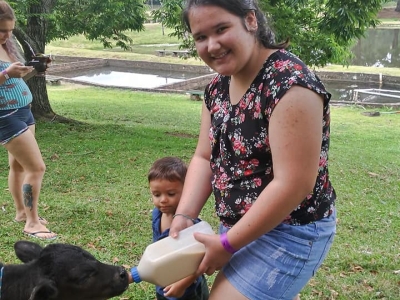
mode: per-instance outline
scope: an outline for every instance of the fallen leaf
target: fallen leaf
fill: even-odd
[[[354,266],[353,269],[354,271],[359,272],[363,271],[363,268],[360,266]]]
[[[59,155],[55,153],[56,154],[54,154],[49,158],[53,161],[58,160],[59,159]]]
[[[340,294],[338,292],[332,289],[330,291],[332,295],[332,297],[336,297]],[[334,299],[336,298],[332,298],[330,299]]]
[[[372,172],[368,172],[368,173],[370,176],[371,177],[377,177],[380,175]]]
[[[96,249],[95,245],[91,243],[90,242],[87,246],[87,247],[92,249]]]

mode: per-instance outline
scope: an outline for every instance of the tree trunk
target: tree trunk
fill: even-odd
[[[30,16],[27,21],[27,29],[26,34],[29,38],[29,40],[20,41],[24,50],[26,60],[30,61],[33,54],[29,46],[31,46],[36,54],[39,53],[45,53],[45,44],[47,29],[47,22],[44,16],[48,11],[49,7],[47,7],[49,1],[43,0],[38,0],[39,3],[31,4],[29,5],[28,10]],[[56,116],[51,107],[48,96],[47,91],[45,76],[36,76],[27,81],[27,83],[33,95],[32,111],[36,119],[52,119]]]
[[[48,97],[46,83],[45,76],[35,76],[30,79],[27,82],[33,96],[32,108],[32,112],[36,119],[52,119],[55,114],[52,109]]]
[[[400,0],[398,0],[397,3],[397,5],[395,9],[396,12],[400,12]]]
[[[44,16],[52,10],[57,0],[39,0],[33,4],[31,3],[27,10],[31,15],[27,20],[27,29],[25,31],[18,27],[15,28],[13,32],[23,50],[24,56],[26,61],[30,61],[33,54],[45,53],[45,45],[47,30],[47,22]],[[33,96],[32,107],[32,112],[36,119],[40,119],[50,121],[55,121],[63,123],[83,124],[81,122],[60,116],[55,114],[50,104],[47,91],[45,76],[35,76],[29,79],[27,83]]]

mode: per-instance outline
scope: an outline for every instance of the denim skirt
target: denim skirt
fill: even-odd
[[[228,264],[223,267],[222,271],[230,283],[243,295],[252,300],[292,300],[303,288],[321,265],[325,258],[332,244],[336,231],[336,211],[328,217],[309,224],[297,226],[282,224],[241,249],[233,255]],[[228,231],[230,229],[220,225],[220,233]]]

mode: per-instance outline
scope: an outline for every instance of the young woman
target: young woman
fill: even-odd
[[[42,181],[45,171],[45,166],[35,136],[35,122],[30,107],[32,100],[32,94],[22,77],[33,71],[33,67],[27,66],[17,60],[16,51],[11,38],[15,23],[15,16],[13,10],[6,1],[0,1],[0,115],[0,142],[8,152],[10,170],[8,179],[9,189],[14,200],[16,211],[15,222],[25,222],[24,233],[29,236],[45,240],[53,240],[58,236],[46,228],[47,221],[38,215],[38,202]]]
[[[329,179],[328,164],[330,117],[329,104],[330,96],[316,75],[311,72],[301,60],[286,50],[287,43],[275,44],[274,35],[255,0],[188,0],[184,13],[185,22],[194,39],[198,55],[219,74],[206,87],[197,149],[190,163],[177,213],[171,225],[170,236],[177,236],[179,231],[192,224],[189,218],[196,218],[212,191],[214,195],[216,212],[221,222],[219,235],[195,234],[196,238],[206,246],[206,253],[197,273],[212,274],[220,269],[209,295],[211,300],[232,299],[270,300],[274,299],[295,300],[300,292],[322,263],[332,243],[336,228],[336,217],[334,204],[336,195]]]

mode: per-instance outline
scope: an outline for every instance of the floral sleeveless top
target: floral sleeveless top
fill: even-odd
[[[235,106],[230,103],[229,92],[230,76],[217,75],[205,89],[205,103],[211,114],[211,125],[209,136],[211,147],[210,165],[212,170],[212,186],[215,199],[215,208],[217,214],[224,225],[230,227],[234,225],[250,208],[264,188],[271,182],[274,176],[268,130],[270,117],[276,105],[289,89],[294,85],[302,86],[322,95],[324,99],[323,120],[323,139],[321,148],[319,168],[314,189],[291,214],[287,216],[282,222],[293,225],[301,225],[310,223],[328,216],[333,212],[336,195],[329,179],[328,166],[328,160],[330,129],[330,116],[329,101],[331,96],[327,91],[317,76],[296,56],[285,50],[278,50],[269,57],[245,94]]]

